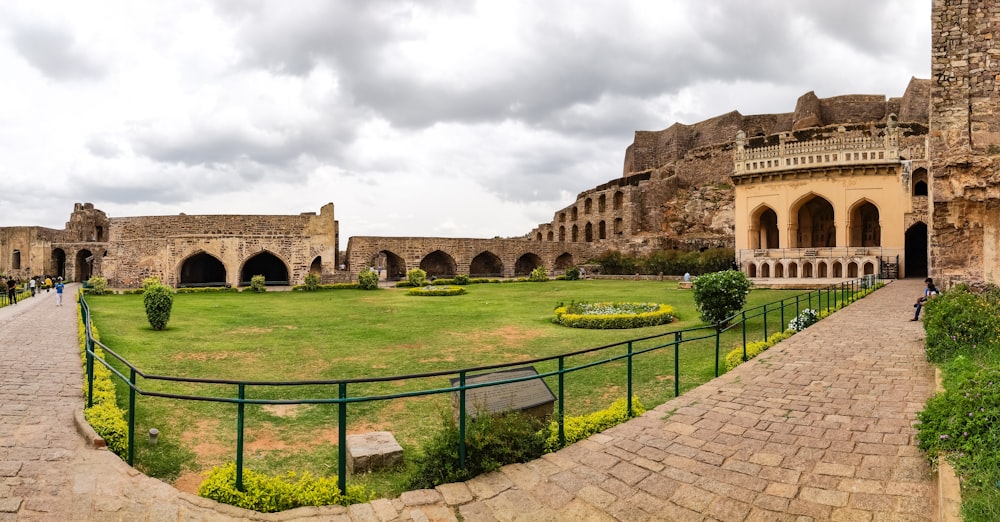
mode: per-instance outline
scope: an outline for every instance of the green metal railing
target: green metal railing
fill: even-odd
[[[780,320],[774,332],[784,331],[787,317],[795,318],[806,308],[833,310],[849,303],[863,290],[873,287],[880,279],[874,275],[836,284],[742,311],[717,324],[692,327],[553,356],[478,367],[387,377],[303,381],[248,381],[181,377],[147,374],[92,336],[89,306],[81,293],[79,302],[86,333],[87,408],[92,406],[95,361],[103,366],[128,386],[128,424],[127,463],[134,465],[135,403],[137,395],[171,399],[235,404],[236,408],[236,486],[242,491],[245,405],[331,404],[337,405],[338,441],[338,488],[346,492],[346,442],[348,405],[353,404],[450,393],[458,393],[459,454],[461,466],[465,466],[466,395],[469,390],[536,379],[555,378],[558,408],[555,416],[560,444],[565,444],[565,376],[582,370],[624,360],[628,415],[633,416],[633,378],[636,357],[661,350],[673,349],[674,397],[679,396],[681,387],[680,350],[682,344],[714,339],[715,362],[714,375],[719,377],[721,338],[724,333],[740,328],[745,361],[749,321],[763,318],[763,340],[769,336],[769,321]],[[349,386],[441,377],[457,376],[458,385],[396,393],[350,397]],[[139,378],[149,381],[231,386],[235,388],[233,396],[193,395],[161,392],[140,387]],[[469,384],[466,378],[488,371],[541,363],[555,363],[556,370],[511,379]],[[247,389],[292,387],[317,386],[331,389],[320,398],[274,399],[248,398]],[[575,365],[567,365],[567,359],[590,354],[599,355],[616,349],[620,352]],[[94,354],[95,344],[123,367],[121,371],[107,360]]]

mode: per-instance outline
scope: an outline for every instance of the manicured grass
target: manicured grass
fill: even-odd
[[[689,290],[678,290],[675,282],[585,280],[471,285],[467,295],[444,297],[408,297],[405,289],[176,295],[168,329],[154,332],[145,319],[141,295],[88,296],[88,300],[103,343],[149,374],[251,381],[326,380],[404,375],[527,360],[621,342],[701,324]],[[185,401],[140,396],[137,400],[137,468],[170,481],[187,471],[200,472],[236,458],[236,405],[222,403]],[[245,466],[268,474],[291,469],[325,475],[336,475],[337,406],[307,404],[291,406],[246,406]],[[450,394],[350,404],[348,433],[391,430],[408,454],[419,450],[420,444],[440,427],[442,417],[451,414]],[[583,330],[552,324],[554,307],[574,301],[646,301],[672,304],[679,320],[671,325],[627,330]],[[601,409],[626,393],[626,362],[619,361],[567,374],[565,379],[566,415],[577,415]],[[673,347],[635,357],[634,392],[650,409],[674,396]],[[682,392],[714,378],[715,341],[710,339],[681,345],[680,380]],[[348,396],[355,397],[449,387],[447,377],[349,385]],[[337,386],[310,385],[297,387],[247,386],[247,398],[277,399],[336,398]],[[203,396],[236,397],[235,385],[195,385],[137,379],[142,389]],[[359,479],[371,482],[383,495],[399,494],[399,474],[380,474]],[[748,308],[803,293],[799,291],[754,290],[748,298]],[[624,353],[624,346],[592,355],[569,357],[565,364],[570,367]],[[742,330],[736,329],[723,336],[719,358],[742,341]],[[160,443],[151,449],[143,436],[153,426],[160,431]],[[762,319],[748,328],[748,341],[763,338]],[[674,336],[634,344],[636,350],[670,343]],[[769,334],[782,329],[776,311],[769,314]],[[539,372],[556,370],[555,361],[535,364]],[[119,400],[127,407],[125,388],[120,387]],[[555,392],[555,377],[546,380]],[[795,313],[786,310],[785,324]]]

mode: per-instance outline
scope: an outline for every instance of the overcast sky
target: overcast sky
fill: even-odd
[[[625,149],[637,130],[661,130],[676,122],[690,124],[733,110],[751,114],[793,111],[797,97],[812,89],[820,98],[848,94],[902,95],[910,77],[930,77],[930,0],[825,0],[471,1],[253,0],[89,1],[3,0],[0,9],[0,226],[33,225],[63,228],[75,202],[92,202],[113,217],[174,214],[299,214],[333,201],[341,228],[341,250],[353,235],[483,237],[523,235],[575,200],[575,194],[621,176]]]

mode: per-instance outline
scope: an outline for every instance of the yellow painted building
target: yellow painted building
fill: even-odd
[[[735,144],[733,181],[735,188],[735,240],[737,264],[750,278],[795,279],[856,277],[877,272],[887,277],[913,277],[927,274],[927,201],[926,132],[913,132],[912,126],[902,129],[891,114],[884,123],[811,129],[807,132],[786,132],[768,137],[760,136],[749,139],[740,131]]]

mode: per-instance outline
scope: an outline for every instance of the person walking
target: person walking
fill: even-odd
[[[17,284],[12,276],[7,279],[7,285],[8,299],[10,304],[17,304]]]
[[[31,277],[29,280],[29,289],[32,297],[36,296],[36,277]]]
[[[63,306],[62,302],[64,289],[64,285],[62,281],[58,280],[55,286],[56,292],[56,306]]]

